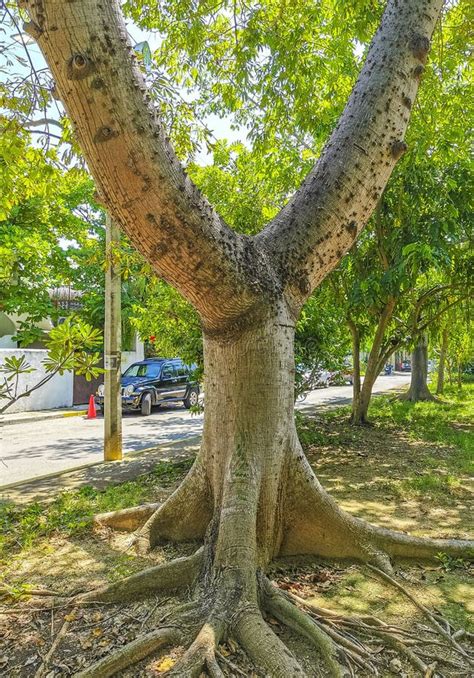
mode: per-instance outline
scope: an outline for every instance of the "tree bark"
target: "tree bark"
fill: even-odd
[[[445,367],[446,357],[448,346],[449,337],[447,328],[445,327],[442,332],[442,338],[440,350],[437,381],[436,394],[441,396],[444,392],[445,372]]]
[[[368,410],[371,398],[373,386],[383,366],[381,363],[386,360],[386,352],[381,351],[386,330],[391,320],[396,303],[395,299],[391,297],[385,305],[379,319],[372,343],[368,359],[366,372],[358,398],[353,398],[351,417],[351,423],[354,425],[363,425],[368,423]]]
[[[434,396],[430,392],[427,384],[428,366],[428,345],[426,335],[421,335],[412,353],[411,364],[411,379],[409,391],[402,398],[412,402],[427,401],[431,401],[435,400]]]
[[[352,346],[353,374],[352,372],[353,391],[352,412],[359,410],[360,406],[361,384],[360,359],[360,335],[359,330],[354,320],[348,319],[348,324],[351,332]]]

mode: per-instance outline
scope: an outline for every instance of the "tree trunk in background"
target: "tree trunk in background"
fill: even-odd
[[[437,381],[436,394],[438,395],[442,395],[444,391],[445,374],[445,370],[446,356],[448,345],[448,331],[445,327],[442,332],[442,339],[441,343],[439,360]]]
[[[425,401],[431,401],[436,400],[428,388],[427,382],[428,368],[428,345],[426,335],[422,335],[419,339],[412,353],[411,364],[411,381],[409,391],[401,398],[412,402]]]
[[[359,330],[355,322],[348,318],[348,325],[351,331],[352,343],[353,373],[352,372],[353,394],[353,411],[359,408],[360,404],[361,383],[360,366],[360,335]]]
[[[387,302],[381,314],[374,337],[368,359],[366,372],[363,381],[358,398],[354,397],[352,406],[351,421],[352,425],[363,425],[368,423],[368,410],[371,398],[373,386],[382,367],[381,362],[385,356],[383,355],[381,350],[386,330],[391,320],[396,303],[396,299],[390,298]]]

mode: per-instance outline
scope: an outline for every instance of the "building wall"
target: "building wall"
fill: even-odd
[[[57,374],[47,383],[29,396],[21,399],[14,404],[4,413],[6,417],[9,413],[67,407],[72,406],[73,384],[73,374],[69,372],[62,375]],[[18,357],[24,355],[30,366],[36,368],[34,372],[28,373],[20,376],[18,392],[20,393],[37,383],[47,374],[41,362],[47,355],[47,351],[43,349],[8,349],[0,348],[0,366],[4,364],[5,358],[13,356]],[[6,401],[0,398],[0,405],[4,405]],[[4,376],[0,372],[0,378],[3,383]]]
[[[122,374],[132,363],[140,361],[144,359],[144,343],[140,341],[136,341],[135,350],[131,351],[123,351],[121,357],[121,370]]]

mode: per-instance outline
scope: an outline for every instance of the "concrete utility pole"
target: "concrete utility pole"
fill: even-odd
[[[121,460],[123,456],[122,451],[122,422],[121,389],[120,381],[121,377],[121,286],[120,263],[118,258],[120,238],[120,228],[107,213],[106,220],[106,268],[105,291],[105,326],[104,330],[105,346],[104,364],[105,372],[104,425],[104,461]]]

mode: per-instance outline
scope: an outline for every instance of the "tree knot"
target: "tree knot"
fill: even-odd
[[[111,128],[107,126],[103,126],[99,128],[94,136],[94,142],[97,143],[105,142],[113,138],[117,137],[119,133]]]
[[[71,80],[80,80],[89,76],[95,69],[94,63],[89,58],[87,55],[79,53],[74,53],[67,62],[67,77]]]
[[[418,64],[413,70],[413,75],[415,79],[419,81],[425,69],[423,65],[422,64]]]
[[[406,143],[402,140],[398,140],[391,144],[391,154],[394,159],[397,160],[407,151],[408,147]]]
[[[430,42],[429,38],[421,34],[417,33],[413,33],[410,40],[410,48],[414,57],[424,63],[426,60],[427,56],[430,46]]]
[[[346,224],[345,227],[346,230],[351,236],[353,238],[356,236],[357,232],[357,225],[356,221],[352,220],[352,221]]]

